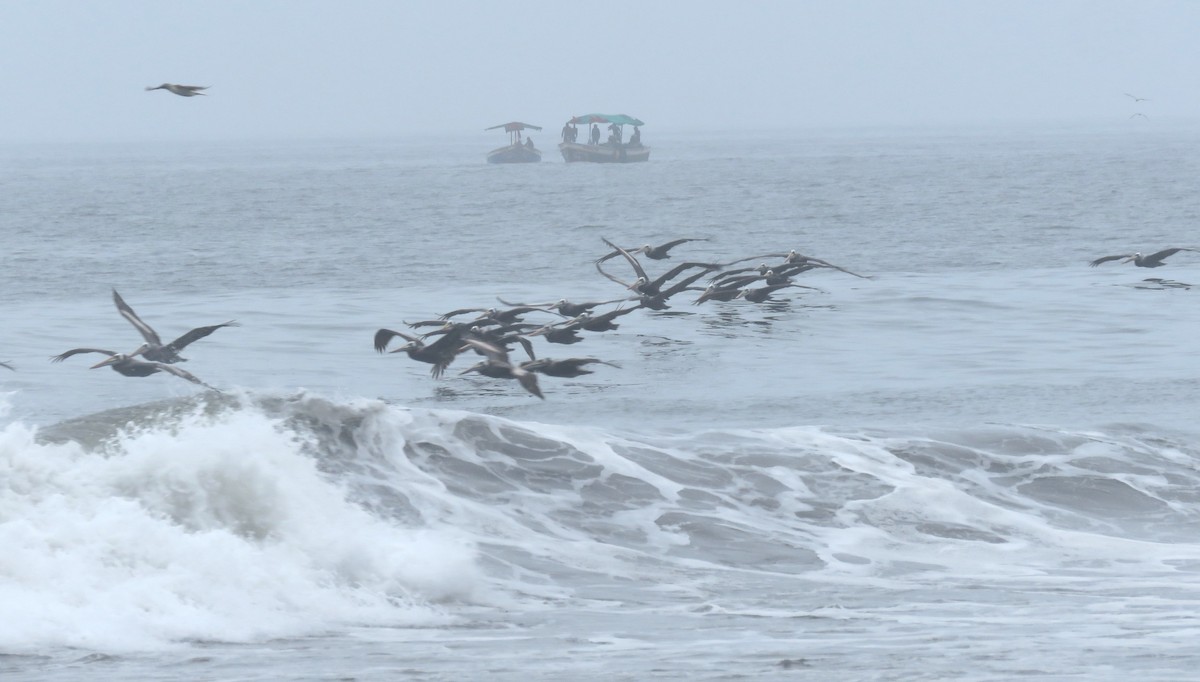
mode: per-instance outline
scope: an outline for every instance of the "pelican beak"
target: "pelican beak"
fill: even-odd
[[[89,368],[92,369],[98,368],[110,365],[117,361],[118,356],[111,356]]]

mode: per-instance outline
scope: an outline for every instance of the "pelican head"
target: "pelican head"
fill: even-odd
[[[1135,262],[1140,261],[1143,255],[1139,252],[1135,252],[1134,254],[1124,259],[1121,263]]]
[[[644,277],[639,276],[628,288],[635,291],[648,284],[648,280]]]

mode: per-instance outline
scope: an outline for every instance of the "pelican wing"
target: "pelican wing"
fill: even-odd
[[[1182,247],[1174,247],[1159,251],[1144,257],[1143,260],[1147,262],[1160,262],[1169,257],[1181,251],[1192,251],[1193,249]]]
[[[1134,254],[1121,254],[1119,255],[1114,255],[1102,257],[1091,261],[1089,264],[1091,267],[1095,267],[1103,263],[1127,258],[1131,258]]]
[[[145,341],[153,346],[161,346],[162,342],[156,331],[143,321],[123,299],[115,289],[113,289],[113,299],[116,306],[121,315],[131,323],[139,332],[144,337]]]
[[[231,327],[242,326],[238,323],[232,320],[225,323],[197,328],[193,329],[171,342],[168,347],[178,352],[182,350],[187,346],[196,341],[209,335],[218,329],[225,327]]]
[[[92,353],[99,353],[104,354],[110,357],[117,355],[118,353],[109,350],[90,348],[76,348],[67,351],[59,355],[51,357],[51,362],[61,362],[77,354]]]
[[[630,263],[638,277],[644,279],[644,281],[649,282],[650,278],[637,260],[626,250],[618,246],[606,239],[602,238],[603,242],[618,252]]]
[[[15,368],[10,364],[6,362],[0,362],[0,367],[3,367],[10,370],[15,371]]]
[[[463,339],[463,343],[488,358],[490,363],[509,365],[507,351],[502,347],[479,339],[471,338]]]
[[[213,390],[218,390],[204,382],[189,372],[175,365],[156,362],[146,363],[151,364],[158,368],[158,370],[172,374],[193,383],[204,386]]]
[[[392,338],[398,336],[411,343],[420,343],[419,339],[404,333],[384,328],[380,328],[374,336],[374,347],[377,352],[382,353],[386,350],[388,344]]]

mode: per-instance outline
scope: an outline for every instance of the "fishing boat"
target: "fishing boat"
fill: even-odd
[[[505,163],[519,163],[540,162],[542,157],[541,151],[535,148],[532,139],[527,137],[522,143],[521,131],[528,129],[540,131],[541,127],[520,122],[511,122],[484,129],[487,131],[502,128],[509,133],[510,144],[490,151],[487,155],[487,161],[494,164]]]
[[[564,125],[563,140],[558,146],[566,162],[622,163],[643,162],[649,160],[650,148],[641,144],[640,126],[644,125],[642,121],[626,115],[589,114],[573,117]],[[575,140],[579,125],[584,125],[584,130],[589,133],[587,143],[582,143]],[[634,130],[628,141],[624,141],[624,128],[627,124],[633,126]],[[607,124],[607,137],[602,139],[604,132],[601,128],[601,124]]]

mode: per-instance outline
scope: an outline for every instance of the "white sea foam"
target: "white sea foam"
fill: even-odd
[[[324,631],[345,623],[410,625],[446,623],[451,617],[436,603],[479,598],[482,585],[470,543],[449,528],[403,526],[377,516],[349,501],[344,485],[321,472],[299,436],[255,410],[240,409],[209,417],[194,413],[168,425],[144,426],[120,433],[103,447],[89,452],[76,443],[42,444],[31,427],[12,422],[0,434],[0,650],[12,652],[64,645],[107,651],[161,647],[183,640],[249,641]]]

